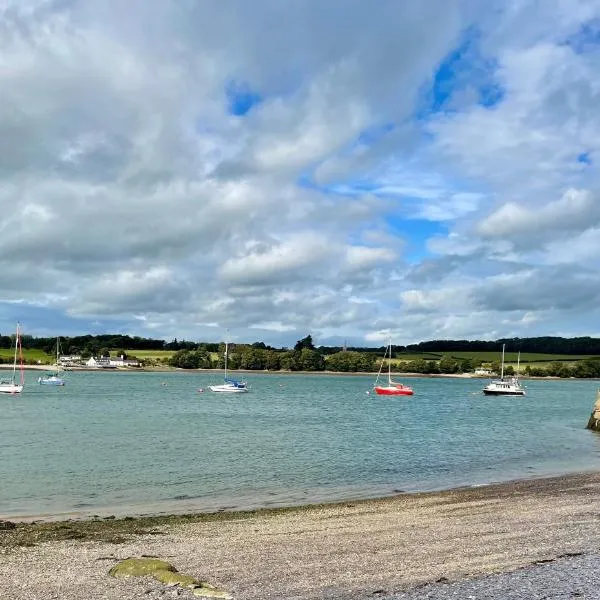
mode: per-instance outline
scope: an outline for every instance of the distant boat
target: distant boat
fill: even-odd
[[[239,381],[228,377],[227,374],[228,352],[228,341],[225,342],[224,361],[224,384],[209,386],[209,389],[214,392],[227,393],[244,393],[250,391],[246,381]]]
[[[501,374],[500,379],[490,381],[490,382],[483,390],[484,395],[500,395],[525,396],[526,394],[525,388],[521,385],[518,378],[520,362],[520,351],[518,355],[517,368],[517,375],[509,378],[504,378],[505,346],[503,343],[502,350]]]
[[[62,371],[59,360],[59,344],[60,338],[57,338],[56,349],[56,359],[55,370],[44,375],[38,378],[38,382],[40,385],[61,386],[65,386],[65,381],[60,375]]]
[[[397,395],[406,396],[413,395],[414,391],[410,387],[398,382],[393,382],[391,375],[391,366],[392,348],[391,338],[385,352],[373,389],[377,395]],[[384,365],[386,361],[387,356],[388,373],[387,374],[387,382],[380,384],[378,383],[381,376]]]
[[[20,326],[18,323],[17,326],[15,340],[14,360],[13,363],[12,378],[8,379],[0,379],[0,393],[7,394],[17,394],[22,392],[24,387],[24,379],[23,362],[20,330]],[[17,356],[19,357],[20,367],[20,383],[16,383],[16,374]]]

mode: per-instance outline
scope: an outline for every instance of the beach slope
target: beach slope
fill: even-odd
[[[353,600],[413,593],[423,584],[440,580],[458,581],[490,573],[503,572],[566,555],[581,553],[592,555],[600,549],[597,530],[600,519],[600,474],[592,473],[432,493],[402,495],[386,499],[279,510],[203,517],[113,520],[94,524],[73,522],[38,525],[20,525],[15,529],[0,531],[0,597],[15,600],[50,599],[125,600],[139,598],[193,597],[188,590],[169,588],[152,579],[113,579],[107,573],[120,559],[147,555],[166,560],[180,571],[229,591],[235,599],[260,600],[322,599]],[[40,533],[43,527],[69,532],[68,539],[49,539]],[[110,533],[108,537],[97,534],[104,529]]]

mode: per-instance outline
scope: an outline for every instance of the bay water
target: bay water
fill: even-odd
[[[48,515],[138,514],[243,509],[382,496],[403,491],[433,490],[525,478],[600,469],[600,435],[585,429],[595,398],[598,381],[550,380],[527,381],[527,397],[485,397],[481,392],[486,380],[452,378],[410,378],[414,397],[385,397],[369,393],[374,378],[363,376],[248,374],[249,394],[215,394],[207,386],[222,381],[218,372],[69,372],[66,387],[54,388],[37,385],[38,372],[28,372],[25,390],[21,396],[0,396],[0,518]]]

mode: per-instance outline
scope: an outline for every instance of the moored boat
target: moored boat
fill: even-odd
[[[209,386],[209,388],[212,392],[225,393],[245,393],[249,391],[248,382],[235,380],[227,375],[228,359],[228,340],[225,341],[224,360],[224,380],[223,384],[213,385]]]
[[[65,386],[65,381],[60,375],[62,370],[60,366],[59,355],[59,338],[57,338],[56,351],[56,359],[55,370],[51,372],[46,373],[45,375],[38,378],[38,382],[40,385],[59,386]]]
[[[390,338],[389,344],[385,352],[373,389],[377,395],[406,396],[414,395],[412,388],[401,383],[392,380],[391,371],[392,343]],[[388,372],[387,382],[380,384],[378,383],[382,373],[383,367],[386,361],[387,356]]]
[[[24,387],[24,379],[23,362],[20,329],[20,324],[17,324],[13,365],[12,376],[10,379],[0,379],[0,393],[5,394],[17,394],[22,392]],[[17,358],[19,358],[20,368],[20,382],[17,384],[16,373]]]
[[[483,388],[483,393],[486,395],[500,395],[525,396],[526,394],[525,388],[521,385],[518,378],[520,361],[520,351],[518,355],[517,368],[517,375],[506,378],[504,376],[505,346],[503,343],[502,352],[501,374],[500,379],[491,380],[489,384]]]

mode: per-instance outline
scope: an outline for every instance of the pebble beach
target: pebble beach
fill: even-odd
[[[575,597],[595,598],[600,540],[597,531],[600,515],[600,473],[586,473],[429,493],[405,494],[383,499],[295,508],[179,518],[161,517],[153,520],[150,528],[140,519],[21,524],[9,525],[0,531],[0,598],[15,600],[120,600],[194,597],[191,590],[166,586],[149,577],[114,579],[107,572],[123,558],[150,556],[170,562],[178,571],[208,582],[239,600],[300,599],[360,600],[370,598],[400,599],[433,598],[544,598]],[[44,538],[40,533],[67,531],[66,539]],[[90,535],[92,524],[96,533],[110,528],[110,537]],[[511,588],[513,595],[500,595],[497,590]],[[552,596],[553,580],[559,587]]]

